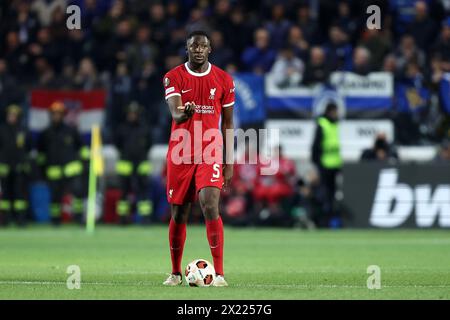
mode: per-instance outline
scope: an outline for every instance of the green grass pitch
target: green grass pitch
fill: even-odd
[[[292,229],[237,229],[225,227],[225,273],[230,286],[226,288],[191,288],[186,285],[166,288],[161,284],[171,270],[166,226],[140,227],[99,226],[94,235],[89,235],[82,229],[72,226],[53,227],[31,226],[23,230],[15,228],[0,229],[0,299],[450,299],[450,232],[446,230],[332,230],[310,232]],[[193,259],[200,258],[211,259],[204,226],[189,225],[183,262],[184,266]],[[66,270],[69,265],[78,265],[81,270],[81,289],[69,290],[66,286],[67,276]],[[381,290],[371,290],[367,289],[367,269],[368,265],[378,265],[381,269]]]

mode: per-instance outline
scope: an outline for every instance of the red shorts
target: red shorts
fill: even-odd
[[[203,188],[208,187],[216,187],[222,190],[223,182],[222,165],[218,163],[210,164],[203,163],[199,164],[185,164],[175,165],[169,161],[167,164],[167,187],[166,191],[168,202],[172,204],[177,204],[179,205],[196,201],[198,192]]]

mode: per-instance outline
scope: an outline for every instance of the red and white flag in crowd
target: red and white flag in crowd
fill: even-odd
[[[56,101],[60,101],[64,103],[67,110],[65,120],[69,123],[77,126],[82,133],[89,133],[93,124],[97,124],[101,126],[104,120],[104,114],[106,103],[106,91],[102,90],[83,91],[41,90],[32,90],[31,95],[31,107],[28,121],[29,129],[33,131],[40,131],[46,128],[49,123],[49,114],[48,110],[52,103]]]

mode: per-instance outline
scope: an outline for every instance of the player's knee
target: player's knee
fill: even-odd
[[[201,205],[202,211],[206,218],[217,218],[218,214],[218,205],[214,202],[216,201],[205,201],[201,203]]]
[[[173,210],[172,215],[172,219],[178,224],[182,224],[187,223],[188,217],[188,213],[184,212],[180,210]]]

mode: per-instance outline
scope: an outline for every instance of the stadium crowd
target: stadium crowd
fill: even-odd
[[[275,72],[279,86],[296,86],[328,81],[329,73],[338,69],[364,74],[377,70],[393,72],[396,82],[410,84],[418,89],[425,88],[435,92],[442,74],[450,71],[450,8],[448,1],[342,1],[294,0],[256,2],[245,0],[192,1],[58,0],[14,0],[1,2],[0,10],[0,108],[4,109],[11,102],[25,103],[26,92],[31,87],[68,89],[74,88],[87,90],[100,87],[107,88],[109,95],[107,128],[115,127],[123,116],[124,105],[133,100],[142,104],[150,115],[148,119],[158,142],[166,142],[169,119],[162,96],[161,77],[168,70],[184,61],[186,34],[196,28],[210,32],[214,50],[210,58],[213,63],[230,72],[245,71],[259,73]],[[400,143],[417,143],[424,135],[435,139],[444,135],[448,120],[443,118],[439,108],[424,107],[411,114],[398,116],[398,125],[408,130],[398,130]],[[81,7],[82,30],[67,30],[66,25],[67,16],[65,9],[70,3]],[[378,4],[382,11],[381,30],[366,28],[366,7],[370,4]]]
[[[396,142],[402,144],[424,144],[450,138],[450,116],[444,111],[438,96],[439,81],[450,69],[450,2],[445,0],[394,1],[382,0],[361,1],[357,0],[325,1],[313,0],[241,1],[225,0],[210,1],[202,0],[161,1],[131,0],[13,0],[0,2],[0,123],[4,123],[4,114],[7,107],[13,103],[28,108],[27,92],[32,88],[89,90],[99,88],[107,89],[107,117],[104,130],[105,143],[113,143],[115,131],[126,119],[126,107],[135,100],[145,111],[145,120],[153,143],[167,143],[171,120],[163,96],[162,75],[185,60],[185,37],[191,30],[205,30],[210,34],[213,50],[209,61],[230,72],[274,73],[278,87],[298,87],[328,82],[331,71],[340,70],[365,75],[373,71],[387,71],[394,75],[395,84],[404,84],[418,91],[426,90],[430,93],[423,103],[418,102],[415,110],[404,112],[398,104],[391,115],[396,125]],[[309,219],[320,210],[324,192],[320,187],[320,175],[313,171],[303,178],[298,178],[291,160],[280,157],[281,169],[278,175],[269,178],[257,176],[255,167],[237,167],[232,194],[225,194],[224,209],[229,221],[237,224],[268,223],[320,225],[317,219]],[[69,30],[66,26],[66,7],[72,3],[81,7],[81,29]],[[366,7],[374,4],[380,6],[382,14],[381,29],[366,29]],[[363,159],[379,157],[382,151],[395,158],[396,154],[390,151],[383,137],[379,137],[373,149],[364,153]],[[448,144],[443,146],[440,156],[448,158]],[[264,202],[268,207],[257,207]],[[310,212],[304,215],[305,207]],[[286,212],[291,220],[286,220]]]

